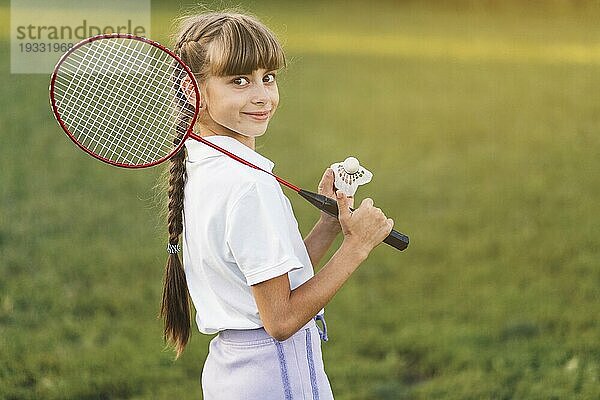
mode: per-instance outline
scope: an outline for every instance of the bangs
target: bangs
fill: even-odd
[[[257,69],[277,70],[286,66],[284,52],[272,32],[262,27],[247,21],[228,20],[221,27],[221,34],[216,36],[210,45],[208,53],[210,69],[209,73],[214,76],[224,76],[248,74]]]

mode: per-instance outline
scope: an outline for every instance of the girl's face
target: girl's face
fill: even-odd
[[[264,134],[271,118],[275,112],[279,102],[279,95],[276,80],[276,71],[271,71],[264,69],[257,69],[250,74],[219,77],[210,77],[201,84],[202,108],[199,118],[200,124],[209,128],[215,128],[214,122],[236,133],[249,137],[256,137]]]

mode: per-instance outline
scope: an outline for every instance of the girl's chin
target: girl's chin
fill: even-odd
[[[233,130],[236,132],[244,136],[249,137],[257,137],[261,136],[265,133],[267,129],[267,125],[265,123],[265,126],[258,130],[255,126],[254,129],[246,129],[242,128],[238,130]]]
[[[263,135],[267,130],[270,119],[263,121],[239,121],[231,123],[222,123],[218,121],[211,117],[211,125],[220,130],[224,128],[234,133],[236,133],[246,137],[258,137]]]

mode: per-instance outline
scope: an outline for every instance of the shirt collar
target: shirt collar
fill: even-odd
[[[202,137],[206,140],[263,169],[271,173],[275,164],[272,161],[253,150],[232,137],[221,135],[214,135],[212,136]],[[195,162],[203,160],[207,158],[220,156],[225,157],[229,156],[199,141],[190,138],[184,143],[187,150],[188,157],[188,161]]]

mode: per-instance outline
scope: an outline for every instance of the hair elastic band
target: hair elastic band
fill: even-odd
[[[178,243],[174,245],[170,243],[168,243],[167,246],[167,252],[170,254],[174,254],[178,253],[181,249],[179,243]]]

